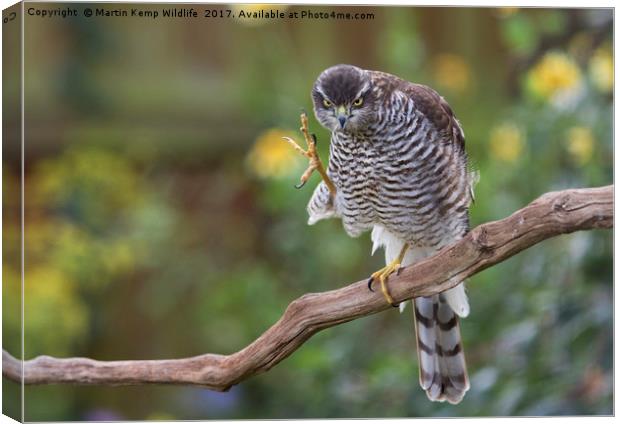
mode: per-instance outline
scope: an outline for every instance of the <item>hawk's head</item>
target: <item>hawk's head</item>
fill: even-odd
[[[375,100],[372,94],[371,78],[368,72],[360,68],[350,65],[337,65],[327,69],[320,74],[313,87],[312,93],[315,115],[317,119],[323,126],[331,131],[342,131],[354,133],[365,129],[375,116],[374,107]]]

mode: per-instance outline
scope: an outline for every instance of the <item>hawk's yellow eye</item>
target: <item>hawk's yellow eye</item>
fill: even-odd
[[[327,108],[331,107],[332,106],[332,102],[326,99],[323,99],[323,105]]]
[[[360,97],[360,98],[355,99],[353,103],[354,106],[358,107],[362,105],[363,103],[363,98]]]

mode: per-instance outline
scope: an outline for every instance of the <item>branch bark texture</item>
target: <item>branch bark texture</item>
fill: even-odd
[[[85,358],[59,358],[40,356],[24,362],[22,375],[22,363],[3,350],[3,375],[9,379],[27,384],[79,384],[102,385],[169,384],[199,385],[221,392],[252,376],[267,371],[292,353],[314,334],[323,329],[391,308],[380,292],[370,292],[364,280],[332,291],[302,295],[289,305],[280,320],[244,349],[229,355],[207,354],[181,359],[151,360],[101,361]],[[505,219],[484,224],[475,228],[463,239],[443,249],[434,256],[402,270],[401,274],[391,276],[389,282],[390,291],[396,302],[438,293],[454,286],[465,279],[528,248],[541,241],[555,236],[576,231],[603,228],[613,228],[613,185],[599,188],[575,189],[547,193]]]

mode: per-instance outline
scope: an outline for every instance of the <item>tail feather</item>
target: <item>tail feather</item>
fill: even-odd
[[[434,371],[438,366],[435,353],[436,335],[433,307],[433,298],[415,298],[414,308],[416,339],[419,368],[419,379],[421,387],[426,390],[430,389],[436,376]]]
[[[461,340],[459,324],[459,318],[447,302],[443,294],[428,297],[416,298],[414,302],[416,337],[417,341],[420,375],[420,384],[431,401],[447,401],[451,403],[459,403],[469,388],[469,383]]]

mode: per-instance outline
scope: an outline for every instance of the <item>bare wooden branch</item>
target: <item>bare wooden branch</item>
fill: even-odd
[[[164,360],[101,361],[85,358],[72,358],[62,359],[42,355],[24,362],[24,384],[89,384],[94,385],[171,384],[199,385],[215,390],[224,391],[243,380],[268,370],[288,356],[314,334],[323,329],[391,308],[386,302],[382,294],[370,292],[364,280],[339,289],[322,293],[306,294],[291,303],[280,320],[246,348],[229,355],[206,354],[189,358]],[[613,185],[600,188],[576,189],[547,193],[507,218],[475,227],[464,239],[445,248],[436,255],[410,267],[404,268],[399,276],[391,276],[389,283],[391,293],[396,301],[438,293],[452,287],[461,281],[545,239],[574,231],[613,227]],[[21,382],[21,362],[3,350],[3,375],[12,380]]]

